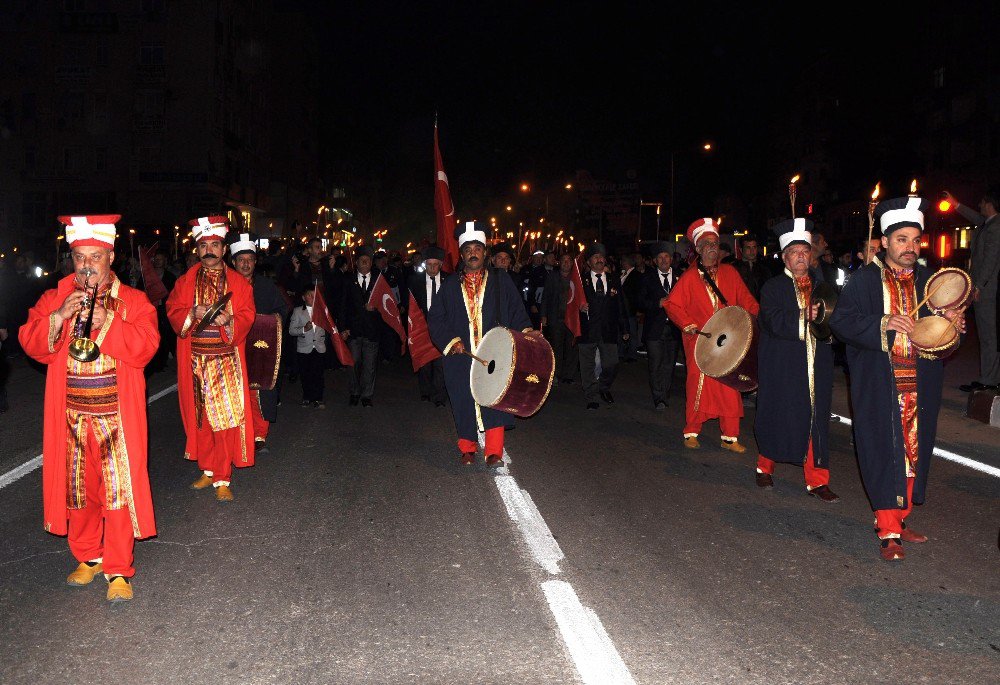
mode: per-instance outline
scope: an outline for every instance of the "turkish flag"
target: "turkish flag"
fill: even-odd
[[[570,287],[567,302],[565,316],[565,324],[575,337],[581,336],[580,313],[580,308],[586,304],[586,299],[579,267],[578,260],[573,260],[573,269],[570,275]]]
[[[383,321],[397,332],[402,342],[401,355],[406,349],[406,335],[402,324],[397,302],[394,297],[392,291],[382,273],[379,273],[367,305],[379,311]]]
[[[354,366],[354,360],[350,351],[338,329],[332,316],[329,311],[317,282],[314,292],[314,300],[311,321],[317,326],[325,330],[329,336],[338,359],[343,366]]]
[[[409,334],[407,341],[410,353],[412,365],[415,372],[425,365],[443,356],[431,342],[425,317],[411,291],[409,298],[408,317]]]
[[[453,273],[459,261],[459,250],[457,239],[454,234],[455,229],[454,206],[451,198],[449,181],[444,169],[439,144],[437,123],[435,120],[434,133],[435,189],[434,201],[437,227],[437,245],[445,250],[445,258],[443,266],[446,271]]]
[[[155,243],[148,248],[139,247],[140,268],[146,294],[151,303],[156,306],[169,294],[160,277],[156,272],[152,264],[151,259],[157,248],[157,244]]]

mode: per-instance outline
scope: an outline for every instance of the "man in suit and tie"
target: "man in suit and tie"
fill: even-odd
[[[553,349],[555,360],[555,377],[557,382],[569,384],[575,382],[579,367],[578,352],[575,338],[571,330],[566,326],[565,319],[566,310],[574,268],[573,257],[568,254],[564,254],[560,257],[559,268],[548,274],[543,291],[541,326]]]
[[[618,341],[629,337],[626,307],[617,275],[606,272],[606,250],[602,244],[596,243],[589,246],[585,254],[589,271],[582,277],[586,303],[581,309],[581,336],[578,343],[582,383],[588,411],[599,409],[598,396],[609,405],[615,402],[610,391],[617,372],[618,358]],[[597,357],[599,353],[601,368],[600,378],[596,377]]]
[[[408,287],[418,306],[422,311],[426,319],[435,297],[440,288],[444,275],[441,270],[445,254],[444,249],[432,244],[425,249],[424,267],[423,271],[416,271],[410,276]],[[443,358],[439,357],[421,367],[417,370],[421,401],[433,402],[438,407],[445,406],[446,394],[443,365]]]
[[[646,270],[643,276],[638,304],[644,312],[643,343],[647,351],[649,385],[655,410],[662,411],[667,407],[681,337],[680,330],[667,316],[665,308],[667,297],[678,276],[672,267],[673,257],[669,242],[660,241],[652,244],[650,251],[655,268]]]
[[[360,401],[363,406],[371,408],[375,385],[382,329],[385,325],[378,311],[367,304],[380,272],[373,270],[373,254],[370,247],[362,245],[355,250],[356,271],[348,278],[344,288],[338,319],[343,337],[347,342],[355,364],[349,378],[350,397],[349,404],[355,406]]]

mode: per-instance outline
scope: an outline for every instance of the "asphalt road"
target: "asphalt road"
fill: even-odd
[[[999,478],[939,458],[934,463],[927,504],[913,512],[910,525],[932,537],[926,545],[908,545],[906,561],[890,564],[879,559],[868,502],[860,483],[847,424],[832,425],[832,483],[843,500],[828,505],[805,495],[800,469],[779,465],[774,490],[757,490],[753,476],[752,407],[743,425],[749,452],[741,457],[718,449],[718,425],[707,425],[699,452],[681,447],[682,371],[679,367],[670,409],[656,414],[649,401],[644,362],[622,365],[613,405],[586,412],[579,385],[557,386],[541,411],[507,434],[508,468],[495,475],[482,465],[459,467],[450,411],[417,401],[416,381],[405,358],[380,367],[374,408],[348,407],[345,371],[327,372],[327,410],[298,407],[299,387],[287,387],[267,456],[233,476],[234,503],[224,504],[188,488],[197,468],[181,459],[183,440],[175,393],[150,405],[150,467],[159,536],[136,545],[135,601],[118,606],[105,603],[103,583],[71,589],[63,579],[75,565],[64,540],[42,532],[39,469],[0,488],[0,683],[26,683],[596,683],[995,683],[1000,669]],[[1,474],[40,452],[40,380],[24,372],[14,410],[0,420]],[[996,464],[997,429],[963,419],[946,405],[941,434],[955,437],[947,448]],[[174,382],[163,372],[149,380],[153,392]],[[834,411],[847,400],[841,379]]]

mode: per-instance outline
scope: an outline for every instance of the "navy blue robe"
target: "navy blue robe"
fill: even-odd
[[[447,276],[434,298],[427,319],[431,340],[442,353],[452,340],[460,338],[467,352],[475,351],[470,339],[470,323],[463,296],[461,275],[457,273]],[[520,294],[510,278],[500,270],[489,268],[486,274],[486,283],[482,300],[482,336],[497,325],[520,331],[531,328],[531,322],[526,312]],[[479,429],[476,416],[476,405],[472,397],[470,380],[472,359],[467,355],[453,355],[444,356],[444,378],[459,438],[477,441]],[[485,407],[480,407],[483,429],[513,426],[513,415]]]
[[[854,435],[860,470],[867,494],[874,510],[907,508],[906,467],[901,418],[890,354],[897,333],[883,330],[883,319],[889,311],[889,303],[883,300],[883,252],[869,264],[857,270],[840,294],[830,321],[834,334],[845,343],[850,372]],[[920,357],[917,361],[918,458],[913,493],[913,504],[924,503],[926,486],[935,440],[942,392],[943,366],[942,361]],[[917,265],[915,277],[917,299],[921,300],[930,274],[927,268]],[[932,315],[926,305],[920,309],[920,317]]]
[[[814,412],[810,402],[806,342],[802,335],[809,336],[808,325],[798,304],[793,279],[783,272],[766,281],[760,290],[758,357],[758,378],[759,382],[755,423],[755,437],[760,454],[774,461],[802,465],[807,455],[809,438],[813,443],[814,465],[829,469],[829,425],[832,395],[833,367],[832,345],[827,341],[817,341],[814,362]],[[815,285],[815,273],[809,272]]]

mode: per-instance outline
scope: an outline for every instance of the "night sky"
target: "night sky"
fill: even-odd
[[[679,9],[676,3],[576,3],[556,6],[545,3],[352,3],[336,7],[309,2],[324,45],[324,154],[337,175],[375,195],[376,222],[432,222],[432,139],[434,115],[438,111],[442,151],[458,214],[468,217],[515,197],[520,180],[551,185],[570,180],[577,169],[588,169],[598,176],[624,180],[625,170],[634,169],[645,191],[664,198],[669,182],[670,151],[678,151],[678,161],[692,159],[705,139],[717,143],[717,158],[701,163],[718,191],[752,193],[773,169],[794,170],[794,160],[775,159],[768,133],[781,126],[793,100],[811,79],[821,79],[840,102],[856,144],[840,146],[855,157],[844,164],[859,171],[858,187],[869,187],[876,174],[913,163],[906,152],[871,148],[866,142],[904,123],[913,85],[926,76],[925,34],[935,25],[916,2],[908,13],[872,8],[876,3],[816,6],[811,12],[839,14],[816,19],[805,17],[806,5],[734,8],[730,3],[697,3],[697,9]],[[696,216],[711,208],[689,208]]]

